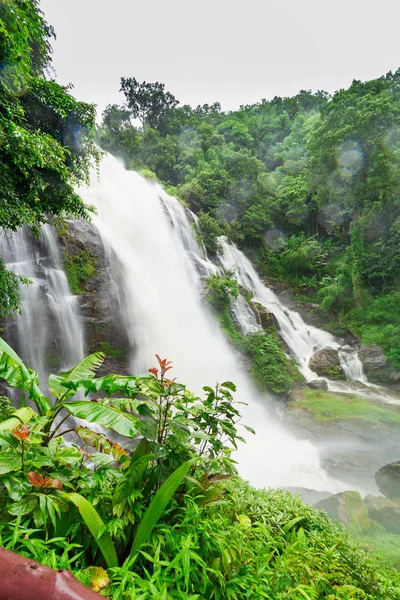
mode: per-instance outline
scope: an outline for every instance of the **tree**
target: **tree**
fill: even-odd
[[[121,90],[125,95],[128,107],[132,111],[133,118],[138,118],[144,130],[148,126],[156,129],[169,110],[177,106],[178,102],[174,96],[169,92],[165,92],[165,85],[159,82],[151,83],[144,81],[140,84],[134,77],[130,78],[121,77]]]
[[[75,190],[77,183],[88,180],[91,161],[99,160],[100,154],[94,142],[95,106],[74,100],[66,87],[44,77],[51,61],[51,49],[49,41],[54,34],[53,29],[46,22],[36,0],[10,0],[0,3],[0,62],[2,66],[0,80],[0,228],[15,230],[26,223],[36,230],[53,216],[88,216],[87,208]],[[16,307],[16,279],[5,270],[0,256],[0,302],[2,315],[11,313]]]

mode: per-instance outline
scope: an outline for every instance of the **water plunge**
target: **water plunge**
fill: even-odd
[[[317,449],[309,441],[299,441],[283,428],[271,407],[269,399],[256,391],[240,363],[240,359],[223,335],[215,318],[201,300],[199,292],[201,288],[200,274],[210,274],[218,269],[209,261],[197,243],[188,217],[179,202],[165,193],[161,187],[147,181],[135,173],[126,171],[117,160],[108,157],[102,162],[100,182],[94,176],[91,187],[81,193],[85,202],[95,205],[98,212],[95,223],[104,239],[117,255],[122,266],[124,280],[120,282],[128,299],[125,322],[134,351],[131,364],[133,372],[144,371],[154,364],[154,352],[174,361],[174,375],[196,393],[200,393],[203,384],[213,386],[217,381],[232,380],[237,386],[236,398],[249,406],[242,408],[243,422],[257,430],[256,437],[246,433],[247,444],[241,446],[236,455],[241,475],[258,486],[303,486],[336,491],[346,486],[328,477],[320,466]]]

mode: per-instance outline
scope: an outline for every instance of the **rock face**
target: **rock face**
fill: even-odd
[[[250,305],[255,313],[257,319],[258,319],[259,323],[263,329],[267,329],[272,326],[279,330],[279,324],[275,316],[265,307],[261,304],[257,302],[251,302]]]
[[[333,518],[345,524],[352,533],[360,533],[366,530],[370,525],[370,520],[367,508],[358,492],[352,491],[346,491],[334,495],[317,503],[315,507],[320,510],[324,510]]]
[[[326,381],[324,380],[313,380],[311,381],[310,381],[306,384],[310,389],[327,391],[328,389],[328,385]]]
[[[333,496],[332,492],[324,491],[320,491],[312,489],[299,487],[286,487],[285,489],[289,492],[294,495],[300,495],[304,503],[305,503],[311,506],[315,506],[319,502]]]
[[[375,480],[381,493],[388,498],[393,499],[400,499],[400,462],[396,462],[385,465],[376,472],[375,476]]]
[[[400,534],[400,503],[387,498],[369,495],[365,497],[364,502],[368,510],[368,514],[370,518],[384,526],[387,531],[391,533]]]
[[[345,375],[340,363],[339,355],[337,350],[330,348],[327,348],[316,351],[309,360],[309,368],[320,376],[325,376],[331,379],[345,379]]]
[[[67,223],[67,231],[60,236],[60,244],[66,263],[72,262],[84,252],[90,257],[93,267],[88,278],[79,281],[79,310],[84,326],[85,331],[86,353],[102,351],[108,356],[105,362],[98,375],[113,372],[128,374],[128,359],[131,349],[129,340],[123,320],[124,300],[117,282],[121,279],[118,260],[104,245],[97,228],[91,223],[80,220],[74,220]]]
[[[359,357],[364,367],[364,371],[369,380],[375,383],[387,384],[391,378],[392,374],[392,371],[381,347],[377,345],[373,345],[362,349],[359,352]]]

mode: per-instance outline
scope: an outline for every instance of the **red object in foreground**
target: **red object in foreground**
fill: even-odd
[[[101,596],[88,588],[76,580],[72,573],[66,570],[55,571],[36,562],[0,547],[0,600],[99,600]]]

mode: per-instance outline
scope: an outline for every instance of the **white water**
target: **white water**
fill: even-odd
[[[241,367],[239,359],[224,337],[215,319],[200,300],[200,272],[209,273],[217,270],[198,245],[188,218],[178,201],[170,197],[159,187],[128,171],[115,159],[108,157],[102,163],[99,181],[94,177],[90,188],[82,192],[83,200],[97,207],[98,215],[95,222],[105,241],[119,257],[124,275],[123,288],[128,299],[126,325],[132,345],[136,350],[131,362],[134,372],[144,371],[155,364],[155,353],[174,361],[174,375],[195,392],[200,392],[203,385],[213,386],[217,381],[232,380],[238,385],[237,399],[249,405],[242,408],[245,423],[256,429],[257,436],[245,435],[248,441],[236,454],[241,474],[257,486],[277,486],[290,485],[338,491],[347,487],[328,477],[320,466],[317,450],[311,442],[297,440],[284,430],[268,406],[268,397],[260,396]]]
[[[219,240],[222,250],[219,259],[225,270],[233,270],[239,283],[250,290],[253,294],[253,301],[265,306],[276,318],[279,325],[281,335],[299,365],[301,371],[308,382],[317,379],[316,374],[308,366],[309,360],[315,351],[325,348],[339,349],[340,345],[330,333],[306,324],[298,313],[282,305],[277,296],[262,282],[248,258],[233,244],[228,242],[227,238],[221,236]],[[362,365],[357,352],[350,349],[349,352],[339,351],[341,365],[348,379],[354,381],[366,382]],[[248,320],[248,315],[243,312],[240,323],[243,330],[249,327]],[[237,317],[241,319],[240,310]]]
[[[28,277],[32,283],[21,287],[22,314],[15,317],[16,339],[11,341],[29,368],[37,370],[44,388],[48,374],[56,369],[67,369],[78,363],[84,357],[84,341],[83,330],[77,309],[77,297],[71,294],[63,267],[54,230],[50,225],[43,225],[39,239],[34,238],[26,226],[15,232],[3,232],[0,238],[0,253],[9,269],[18,274]]]

